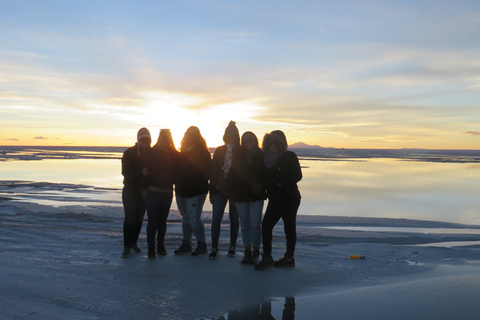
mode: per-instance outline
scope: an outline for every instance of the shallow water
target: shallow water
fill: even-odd
[[[309,215],[402,218],[440,221],[480,225],[480,165],[468,163],[451,163],[404,161],[396,159],[357,159],[353,161],[346,160],[336,161],[301,160],[304,179],[299,183],[302,199],[299,214]],[[78,184],[103,188],[111,188],[116,190],[97,192],[95,197],[113,204],[120,204],[120,191],[122,185],[121,164],[119,159],[45,159],[38,161],[0,161],[0,180],[20,180],[42,182]],[[46,201],[51,204],[84,196],[83,190],[72,188],[67,191],[70,198],[62,199],[65,191],[59,191],[51,197],[36,197],[40,201]],[[212,210],[208,201],[205,205],[205,210]],[[174,200],[172,207],[176,208]]]

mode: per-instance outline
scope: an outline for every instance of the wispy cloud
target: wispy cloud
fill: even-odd
[[[480,136],[480,132],[474,131],[467,131],[463,133],[466,134],[474,136]]]

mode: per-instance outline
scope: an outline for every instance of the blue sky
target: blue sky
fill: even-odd
[[[1,1],[0,9],[0,145],[131,145],[139,127],[147,126],[155,137],[159,128],[171,128],[177,142],[190,125],[198,125],[210,146],[219,145],[228,120],[236,120],[241,132],[251,130],[261,138],[264,133],[277,129],[285,130],[290,143],[301,141],[328,147],[373,148],[457,148],[478,149],[480,144],[480,2],[474,1],[265,1]]]

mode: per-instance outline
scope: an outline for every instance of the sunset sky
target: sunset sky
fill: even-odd
[[[211,147],[222,144],[222,135],[229,120],[235,120],[240,131],[254,131],[261,140],[265,133],[277,129],[285,130],[289,143],[301,141],[326,147],[351,148],[381,148],[480,149],[480,1],[408,1],[301,1],[251,1],[247,0],[187,1],[87,1],[26,1],[2,0],[0,4],[0,145],[65,145],[130,146],[135,142],[137,129],[144,126],[150,129],[155,141],[160,128],[171,128],[177,144],[190,125],[198,126]]]

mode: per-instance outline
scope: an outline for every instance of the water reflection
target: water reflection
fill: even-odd
[[[283,304],[283,310],[280,317],[278,316],[273,316],[281,311],[271,307],[273,303],[269,300],[267,300],[258,305],[255,305],[241,309],[232,311],[223,316],[216,319],[217,320],[291,320],[295,319],[295,297],[286,297]],[[279,304],[278,307],[282,307]]]
[[[362,161],[318,161],[301,159],[304,178],[299,183],[302,199],[299,215],[313,215],[418,219],[469,224],[480,224],[480,168],[477,164],[403,161],[397,159],[366,159]],[[120,172],[120,159],[48,159],[40,161],[0,161],[0,177],[4,180],[42,181],[56,183],[68,183],[122,189],[122,176]],[[210,203],[206,201],[204,211],[211,211]],[[175,200],[172,206],[175,210]]]

